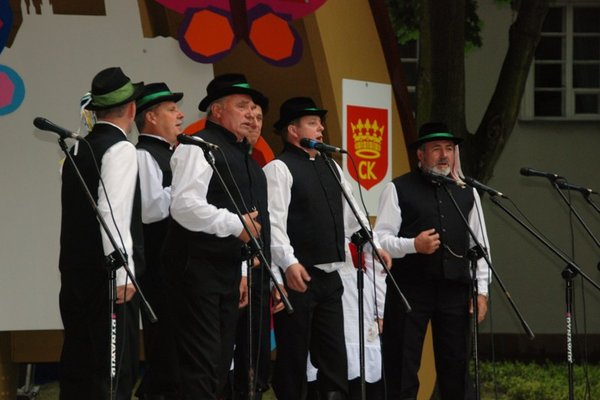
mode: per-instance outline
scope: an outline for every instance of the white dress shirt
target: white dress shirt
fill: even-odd
[[[104,154],[102,158],[101,179],[98,188],[98,199],[97,204],[99,212],[105,221],[111,233],[118,245],[122,246],[128,257],[128,266],[132,274],[135,274],[135,267],[133,259],[133,242],[130,229],[132,216],[133,204],[138,171],[135,145],[126,140],[112,145]],[[104,254],[109,255],[115,250],[103,228],[100,225]],[[116,271],[116,285],[120,286],[129,282],[126,270],[122,267]],[[120,130],[126,138],[126,133],[116,125],[105,121],[98,121],[97,124],[109,124]]]
[[[224,208],[219,208],[207,202],[207,192],[213,173],[212,167],[206,160],[203,152],[198,146],[188,145],[178,145],[171,159],[171,166],[173,174],[171,193],[172,198],[171,207],[171,215],[174,220],[190,231],[212,234],[218,237],[239,236],[243,230],[243,226],[237,215]]]
[[[162,187],[163,174],[156,160],[147,150],[137,148],[137,158],[140,182],[142,213],[142,222],[148,224],[163,220],[169,216],[169,209],[171,201],[171,187]],[[166,142],[165,139],[159,136],[147,134],[141,134],[141,136],[148,136]]]

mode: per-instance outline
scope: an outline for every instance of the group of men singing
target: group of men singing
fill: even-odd
[[[352,236],[370,224],[356,203],[340,166],[326,154],[303,144],[303,138],[322,143],[326,112],[309,97],[292,97],[281,104],[274,128],[284,143],[281,153],[263,167],[252,156],[252,147],[258,139],[269,103],[267,97],[252,87],[241,73],[216,76],[208,85],[198,108],[207,115],[205,126],[179,145],[184,116],[177,105],[184,93],[172,92],[165,83],[133,83],[119,67],[102,69],[92,80],[90,109],[97,120],[84,142],[73,148],[62,169],[62,218],[59,265],[61,274],[60,309],[65,331],[60,368],[60,399],[131,399],[138,376],[140,298],[134,278],[159,319],[155,324],[142,312],[146,367],[135,396],[147,400],[258,399],[271,385],[278,400],[311,399],[361,399],[358,352],[357,278],[350,249]],[[472,279],[467,252],[475,244],[457,209],[463,213],[480,243],[488,243],[477,191],[443,186],[430,178],[433,173],[459,179],[458,146],[459,141],[443,123],[427,123],[420,128],[418,140],[411,145],[419,159],[419,169],[394,179],[383,190],[371,243],[366,245],[365,327],[368,399],[416,399],[419,384],[417,376],[426,328],[431,320],[440,396],[444,399],[464,399],[467,392]],[[478,322],[485,317],[489,281],[487,264],[480,258],[476,267]],[[272,314],[277,355],[272,367],[269,332]],[[91,190],[98,212],[86,200],[82,182]],[[136,147],[127,139],[135,123],[139,134]],[[398,287],[413,310],[406,313]],[[397,285],[385,285],[387,269]],[[98,224],[99,217],[106,221],[108,232]]]

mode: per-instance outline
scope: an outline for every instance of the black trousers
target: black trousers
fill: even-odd
[[[432,322],[432,330],[437,379],[441,399],[448,400],[464,399],[465,394],[468,359],[470,315],[468,311],[470,290],[469,284],[443,280],[432,280],[421,282],[397,282],[412,308],[412,312],[405,313],[397,292],[389,286],[386,295],[383,337],[382,339],[384,366],[388,399],[416,399],[419,386],[417,373],[420,366],[422,349],[428,322]]]
[[[384,400],[383,393],[383,383],[381,380],[373,383],[366,382],[365,389],[366,400]],[[356,378],[348,382],[349,386],[349,400],[362,400],[362,396],[360,378]],[[307,400],[323,400],[319,394],[316,381],[308,383],[308,393]]]
[[[138,281],[147,300],[157,316],[158,322],[151,323],[146,314],[142,312],[143,331],[146,369],[136,393],[137,397],[152,395],[167,395],[175,398],[181,395],[181,389],[179,367],[176,344],[173,332],[174,326],[173,311],[168,300],[169,294],[165,283],[166,277],[157,259],[151,262],[147,258],[146,273]]]
[[[344,335],[342,299],[343,286],[338,272],[326,273],[316,268],[309,268],[308,271],[311,276],[307,291],[303,293],[296,292],[286,287],[294,311],[291,315],[283,311],[274,315],[275,330],[277,349],[277,357],[273,375],[273,388],[278,399],[295,400],[305,400],[308,392],[306,373],[308,353],[310,349],[311,362],[318,370],[317,380],[319,393],[340,392],[347,396],[347,362]]]
[[[103,400],[109,399],[110,387],[110,332],[111,323],[108,273],[87,271],[62,273],[61,278],[61,289],[59,299],[61,315],[64,328],[64,340],[60,363],[60,400],[78,399]],[[129,400],[137,378],[139,359],[139,304],[137,294],[131,301],[123,305],[115,305],[116,325],[116,377],[113,381],[117,400]]]
[[[168,296],[174,316],[174,335],[179,363],[182,400],[216,399],[225,387],[230,366],[232,361],[238,312],[240,274],[240,263],[232,264],[215,263],[208,259],[187,258],[183,263],[180,255],[171,256],[167,253],[164,257],[167,276]]]

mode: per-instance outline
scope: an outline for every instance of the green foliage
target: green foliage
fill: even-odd
[[[563,400],[568,398],[568,377],[566,364],[546,363],[542,364],[514,362],[498,362],[494,364],[486,362],[480,364],[480,378],[482,395],[482,399],[513,400],[532,400],[536,399],[553,400]],[[574,377],[575,399],[600,399],[600,365],[590,365],[586,368],[576,365],[574,369]]]
[[[392,24],[396,33],[397,40],[399,44],[404,44],[411,40],[417,39],[419,35],[419,29],[420,21],[419,14],[420,0],[386,0]],[[482,46],[481,31],[482,23],[477,13],[477,8],[478,4],[476,0],[466,0],[466,7],[465,34],[465,46],[467,50],[480,47]]]
[[[412,40],[416,40],[418,37],[419,23],[419,0],[386,0],[392,24],[396,33],[397,40],[399,44],[404,44]]]

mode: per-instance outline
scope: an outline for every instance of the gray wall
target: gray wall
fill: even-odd
[[[545,178],[524,177],[519,174],[521,166],[558,173],[573,183],[600,190],[600,169],[597,164],[600,146],[600,122],[526,122],[518,121],[495,170],[489,185],[508,195],[540,231],[552,242],[566,253],[571,255],[571,235],[568,208]],[[483,202],[492,250],[493,263],[497,272],[535,334],[565,332],[565,284],[560,274],[565,264],[513,221],[485,196]],[[480,11],[484,24],[484,48],[469,53],[466,63],[468,126],[472,132],[476,129],[494,88],[508,42],[508,27],[511,21],[511,14],[507,7],[500,7],[490,0],[480,2]],[[577,301],[575,312],[579,333],[583,333],[583,321],[587,317],[588,333],[600,333],[600,292],[578,278],[575,282],[575,294]],[[596,267],[600,260],[600,250],[575,219],[573,223],[575,261],[595,282],[600,283],[600,273]],[[496,333],[522,333],[522,329],[498,285],[493,284],[493,326]],[[596,236],[600,240],[600,217],[579,193],[571,192],[572,203]],[[481,331],[489,331],[489,318]],[[600,197],[595,197],[596,202],[600,204]],[[585,297],[585,309],[582,301]]]

